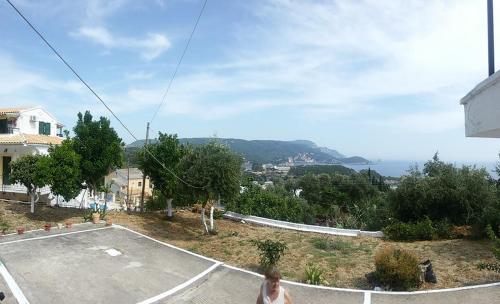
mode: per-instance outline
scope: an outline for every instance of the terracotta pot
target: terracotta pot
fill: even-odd
[[[17,233],[19,234],[23,234],[25,232],[25,228],[24,227],[21,227],[17,228]]]
[[[106,226],[111,226],[112,224],[112,220],[108,218],[106,221]]]
[[[98,224],[100,221],[100,214],[96,212],[97,213],[92,213],[92,220],[94,224]]]
[[[50,231],[51,229],[51,224],[50,223],[46,223],[44,226],[44,230],[46,231]]]
[[[66,222],[65,223],[65,227],[67,228],[71,228],[72,226],[72,222],[68,221]]]

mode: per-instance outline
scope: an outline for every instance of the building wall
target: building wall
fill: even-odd
[[[39,134],[39,122],[45,122],[51,124],[50,129],[50,136],[57,136],[57,121],[50,115],[44,110],[40,108],[35,108],[28,110],[22,111],[16,122],[16,126],[21,133],[30,134]],[[30,121],[30,116],[36,116],[36,121]]]
[[[3,156],[9,156],[12,158],[11,161],[15,161],[16,160],[23,155],[39,153],[44,155],[48,153],[48,146],[38,146],[30,145],[26,146],[20,145],[4,145],[0,144],[0,185],[3,185]]]

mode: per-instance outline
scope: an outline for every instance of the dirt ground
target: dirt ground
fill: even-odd
[[[376,251],[386,246],[392,246],[410,250],[422,260],[430,259],[438,279],[438,284],[424,284],[420,289],[449,288],[500,281],[500,274],[490,271],[477,269],[478,262],[495,262],[494,258],[490,250],[491,242],[484,240],[479,241],[462,239],[438,241],[426,241],[407,243],[387,241],[373,238],[357,237],[337,237],[264,227],[221,219],[216,221],[218,235],[203,235],[199,215],[188,210],[177,210],[172,220],[166,220],[162,213],[141,213],[112,212],[107,215],[114,222],[150,236],[188,250],[219,260],[228,264],[258,272],[259,257],[256,248],[251,244],[251,240],[275,239],[286,242],[288,248],[278,265],[285,279],[304,282],[304,272],[308,264],[312,263],[320,266],[325,272],[325,278],[330,286],[346,288],[370,288],[365,275],[374,270],[373,258]],[[55,224],[69,220],[75,223],[83,222],[83,211],[78,209],[37,206],[35,215],[29,214],[29,205],[0,201],[0,220],[8,223],[10,232],[15,232],[17,227],[24,226],[26,230],[39,229],[47,222]]]

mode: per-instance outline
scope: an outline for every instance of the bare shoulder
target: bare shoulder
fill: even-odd
[[[284,296],[285,298],[285,304],[293,304],[293,302],[291,297],[288,291],[289,290],[285,290]]]

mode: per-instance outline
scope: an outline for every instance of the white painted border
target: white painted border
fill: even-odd
[[[0,246],[8,244],[24,242],[29,241],[44,239],[52,238],[60,236],[75,234],[83,233],[86,232],[90,232],[94,231],[107,229],[112,228],[112,226],[108,226],[106,227],[102,227],[98,228],[90,229],[75,231],[70,232],[53,234],[44,236],[40,236],[36,237],[22,239],[9,241],[4,242],[0,242]]]
[[[207,269],[196,276],[181,284],[180,284],[173,288],[165,292],[153,297],[143,301],[137,303],[140,304],[148,304],[153,303],[173,294],[183,289],[192,284],[196,281],[207,275],[209,273],[213,271],[219,266],[223,263],[218,262],[213,265]]]
[[[421,291],[405,292],[380,291],[364,290],[324,286],[312,285],[293,281],[281,280],[283,282],[288,284],[310,288],[340,291],[358,293],[366,293],[389,294],[408,295],[421,294],[445,292],[449,292],[472,289],[479,288],[485,288],[489,287],[500,286],[500,282],[478,285],[444,289],[434,289]],[[155,239],[120,225],[113,224],[114,227],[126,230],[144,237],[166,246],[186,253],[207,260],[217,263],[224,267],[249,274],[262,278],[264,277],[261,274],[237,267],[226,264],[217,260],[213,259],[188,251],[167,243]]]
[[[0,245],[40,239],[50,238],[60,236],[106,229],[112,228],[116,228],[125,230],[141,236],[152,241],[202,259],[210,261],[214,263],[213,265],[198,275],[166,292],[154,297],[139,303],[142,304],[151,303],[168,296],[190,285],[215,269],[220,266],[263,278],[263,275],[251,271],[225,264],[221,262],[186,250],[158,240],[123,226],[114,223],[112,226],[98,228],[51,235],[11,241],[2,243]],[[323,286],[311,285],[303,283],[285,280],[280,280],[283,282],[291,285],[300,286],[308,288],[328,290],[357,293],[363,293],[364,295],[365,303],[371,303],[365,301],[371,301],[371,294],[398,295],[412,295],[451,292],[465,290],[500,286],[500,282],[478,285],[453,288],[443,289],[434,289],[421,291],[405,292],[377,291],[342,288]],[[161,296],[161,298],[156,298]]]
[[[11,291],[14,296],[19,304],[29,304],[29,302],[22,291],[8,271],[3,263],[0,260],[0,275],[3,277]]]
[[[43,231],[46,229],[42,228],[39,228],[41,229],[35,229],[26,231],[22,234],[26,234],[36,232]],[[89,225],[89,226],[94,225],[90,222],[84,222],[82,223],[73,223],[72,226],[75,227],[73,226]],[[13,232],[13,233],[6,234],[4,235],[0,235],[0,241],[3,237],[15,235],[19,234],[17,232]],[[52,231],[63,230],[61,229],[60,229],[56,226],[51,226],[51,231]],[[105,221],[100,221],[101,223],[105,223]],[[69,228],[62,228],[65,229],[71,229]],[[56,224],[57,226],[57,223]]]
[[[259,225],[267,226],[298,231],[319,233],[324,234],[344,236],[355,237],[360,236],[375,237],[379,238],[383,237],[383,233],[380,231],[364,231],[356,229],[343,229],[331,227],[327,227],[295,223],[277,220],[254,216],[248,215],[243,215],[235,212],[227,211],[223,216],[224,218],[239,221],[243,220],[247,222]]]
[[[189,251],[170,244],[160,241],[148,236],[141,233],[128,228],[117,224],[113,224],[112,228],[113,227],[125,230],[141,236],[155,242],[163,245],[183,252],[211,262],[216,263],[223,264],[223,263],[214,259],[203,256]]]

